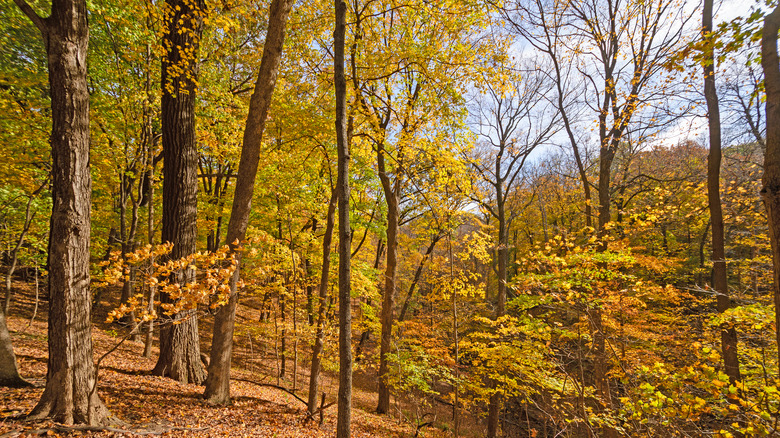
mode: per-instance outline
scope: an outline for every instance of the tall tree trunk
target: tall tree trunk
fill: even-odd
[[[203,0],[166,0],[164,13],[165,25],[164,46],[167,52],[162,61],[162,112],[163,180],[163,201],[161,242],[174,243],[170,258],[177,259],[188,256],[196,251],[197,230],[197,150],[195,138],[195,104],[197,88],[199,42],[206,8]],[[169,377],[180,382],[200,384],[205,380],[206,374],[201,362],[196,308],[173,315],[174,323],[162,326],[160,332],[160,355],[152,374]],[[174,274],[176,282],[182,285],[195,281],[194,270],[184,269]],[[161,302],[171,302],[169,295],[161,292]]]
[[[51,152],[52,158],[52,210],[48,251],[49,286],[48,363],[46,386],[40,400],[29,416],[33,418],[51,417],[58,422],[102,424],[108,418],[108,410],[92,390],[95,378],[92,350],[89,258],[90,240],[91,177],[89,170],[89,95],[87,85],[87,73],[88,29],[86,0],[53,0],[50,17],[43,19],[23,0],[14,1],[41,32],[45,42],[48,61],[52,116]]]
[[[324,347],[325,332],[324,331],[325,319],[328,303],[327,295],[330,266],[330,260],[333,230],[335,225],[335,213],[338,198],[335,189],[331,196],[327,212],[325,233],[323,237],[323,245],[322,266],[318,298],[318,314],[316,324],[316,330],[315,343],[313,347],[308,398],[307,409],[309,414],[313,415],[316,410],[321,368],[322,354]]]
[[[720,314],[727,311],[730,306],[730,300],[727,282],[727,270],[725,254],[724,225],[720,193],[720,168],[722,155],[720,113],[715,81],[714,61],[714,47],[705,43],[711,39],[712,26],[713,0],[704,0],[703,15],[702,37],[705,41],[704,56],[704,91],[708,112],[708,123],[710,142],[710,147],[708,159],[708,197],[712,228],[712,243],[713,285],[717,295],[717,309]],[[721,340],[725,371],[732,384],[740,380],[739,363],[737,345],[737,336],[735,328],[724,325],[721,328]]]
[[[387,384],[388,366],[387,356],[390,352],[392,336],[393,317],[395,301],[398,255],[399,213],[399,176],[392,182],[386,171],[384,150],[381,145],[377,153],[379,174],[387,204],[387,245],[384,289],[380,320],[381,325],[380,358],[378,381],[378,404],[376,412],[382,414],[388,413],[390,406],[390,392]]]
[[[284,42],[286,22],[294,0],[273,0],[270,6],[268,29],[257,80],[250,102],[249,110],[245,127],[231,214],[227,231],[227,243],[235,250],[245,239],[260,154],[260,148],[265,125],[275,86]],[[213,337],[208,374],[204,395],[211,403],[224,404],[228,402],[230,397],[230,373],[235,317],[238,300],[237,286],[240,275],[240,254],[235,254],[239,262],[230,283],[230,296],[227,304],[219,309],[215,318]]]
[[[498,226],[499,230],[497,254],[497,294],[496,319],[501,317],[505,314],[506,296],[507,298],[506,286],[507,280],[508,244],[508,239],[503,188],[503,181],[498,177],[496,185]],[[502,400],[501,396],[497,391],[491,395],[489,402],[487,422],[487,437],[492,438],[498,437],[500,410]],[[495,388],[499,385],[494,381],[489,383]],[[500,164],[497,160],[496,167],[500,170]]]
[[[334,81],[336,108],[335,124],[338,156],[337,178],[339,232],[339,379],[337,423],[337,438],[349,438],[351,434],[352,385],[352,372],[353,362],[352,351],[351,302],[351,243],[349,166],[350,161],[349,140],[347,131],[345,57],[346,21],[347,5],[344,0],[334,0],[335,18],[334,41]]]
[[[773,291],[776,314],[776,340],[778,347],[778,358],[780,362],[780,59],[778,59],[777,42],[780,25],[780,4],[764,19],[761,45],[762,51],[762,64],[766,94],[766,150],[764,164],[763,186],[761,193],[767,213],[773,262]]]

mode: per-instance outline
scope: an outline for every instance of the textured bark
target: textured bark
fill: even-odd
[[[394,317],[398,256],[399,216],[400,218],[399,203],[400,183],[397,175],[394,184],[387,173],[385,165],[385,154],[384,149],[380,148],[377,153],[379,174],[387,204],[387,245],[384,289],[380,320],[381,326],[380,353],[380,361],[378,379],[378,404],[376,412],[382,414],[389,412],[390,404],[390,392],[386,380],[388,372],[388,363],[387,356],[390,352],[392,336],[392,328]]]
[[[251,99],[245,128],[232,209],[227,231],[227,242],[234,249],[245,240],[256,176],[259,162],[262,137],[277,77],[284,42],[286,22],[294,0],[272,0],[269,12],[269,24],[258,76]],[[204,396],[212,403],[221,404],[228,403],[230,396],[230,371],[236,308],[238,301],[237,285],[240,274],[240,256],[236,254],[239,259],[239,264],[230,282],[230,295],[228,304],[219,309],[215,318],[212,347]]]
[[[352,353],[351,302],[351,243],[352,239],[350,223],[349,140],[347,131],[345,57],[346,21],[347,5],[344,0],[334,0],[335,18],[334,41],[334,81],[336,108],[335,124],[338,156],[337,179],[339,232],[339,378],[337,424],[337,438],[347,438],[351,437],[352,379],[353,360]]]
[[[321,371],[322,354],[324,347],[325,334],[324,329],[326,313],[328,305],[328,296],[327,296],[331,249],[333,232],[335,224],[335,212],[337,205],[337,193],[334,191],[331,197],[328,208],[325,232],[323,238],[323,245],[322,266],[318,297],[319,299],[315,343],[313,347],[308,397],[307,410],[310,415],[314,415],[317,408],[317,397],[319,390],[320,375]]]
[[[88,31],[86,2],[82,0],[53,0],[51,8],[51,16],[45,19],[40,18],[24,0],[14,1],[40,30],[46,43],[52,111],[52,195],[53,201],[48,249],[49,288],[48,361],[46,386],[40,400],[29,416],[33,418],[50,417],[59,422],[101,424],[107,420],[108,411],[92,389],[96,380],[92,355],[90,281],[89,270],[91,183],[89,168],[89,95],[87,87],[87,63]]]
[[[777,49],[778,30],[780,32],[780,5],[764,18],[761,46],[762,50],[762,64],[766,94],[766,149],[764,165],[763,186],[761,193],[767,213],[772,252],[774,277],[773,288],[774,301],[776,312],[776,343],[780,347],[780,304],[780,62]],[[778,348],[778,358],[780,361],[780,348]]]
[[[163,189],[161,242],[174,243],[170,258],[178,259],[196,252],[197,228],[197,151],[195,139],[195,106],[198,70],[197,59],[205,5],[202,0],[165,0],[165,34],[163,40],[166,52],[162,62],[162,107]],[[181,312],[173,317],[175,324],[164,324],[160,331],[160,355],[152,374],[169,377],[183,383],[201,384],[206,377],[200,358],[198,326],[195,309]],[[174,274],[178,283],[185,284],[195,280],[193,271],[187,269]],[[170,297],[162,292],[160,298],[162,302],[170,302]]]
[[[0,387],[19,387],[30,386],[30,383],[24,380],[19,374],[10,336],[6,323],[5,313],[0,310]]]
[[[708,112],[708,125],[710,141],[710,147],[708,159],[708,197],[712,231],[713,286],[717,294],[717,309],[720,314],[727,311],[730,306],[730,300],[727,281],[727,268],[725,254],[724,225],[720,193],[720,172],[722,152],[721,137],[721,128],[719,106],[715,80],[714,62],[714,47],[705,44],[704,55],[704,91]],[[735,328],[724,325],[721,329],[721,341],[725,371],[732,384],[740,380],[739,361],[737,347],[737,336]],[[708,40],[712,31],[713,0],[705,0],[703,10],[703,22],[702,31],[704,41]]]

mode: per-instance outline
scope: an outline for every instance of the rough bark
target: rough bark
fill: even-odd
[[[238,169],[232,209],[227,231],[227,242],[235,250],[245,239],[255,182],[260,156],[260,148],[265,125],[275,86],[284,42],[286,23],[294,0],[272,0],[269,11],[269,24],[258,76],[251,99],[243,137],[243,144]],[[228,402],[230,397],[230,371],[236,308],[238,301],[237,286],[240,274],[240,254],[235,254],[239,262],[230,283],[230,295],[228,303],[219,309],[215,318],[212,347],[204,396],[212,403],[223,404]]]
[[[313,347],[307,408],[309,415],[313,416],[317,408],[317,397],[319,389],[322,355],[324,347],[325,334],[324,330],[326,313],[328,305],[328,296],[327,296],[331,249],[333,232],[335,224],[335,211],[337,207],[337,194],[334,190],[330,200],[327,213],[325,232],[323,238],[323,245],[322,266],[318,297],[319,298],[315,342]]]
[[[166,0],[164,16],[165,20],[165,31],[163,42],[166,52],[162,62],[162,106],[163,190],[161,242],[174,243],[170,258],[178,259],[196,252],[197,228],[197,150],[195,138],[195,104],[197,88],[199,39],[202,32],[205,3],[201,0]],[[196,310],[191,309],[172,316],[175,323],[162,325],[160,332],[160,355],[152,374],[169,377],[183,383],[201,384],[207,377],[200,360],[199,336]],[[179,285],[195,281],[193,270],[187,269],[174,274]],[[170,297],[162,292],[160,298],[162,302],[170,302]]]
[[[335,18],[334,41],[334,82],[336,106],[335,124],[338,155],[337,180],[339,231],[339,378],[337,424],[337,438],[347,438],[351,437],[352,377],[353,359],[352,355],[351,300],[351,243],[349,166],[350,159],[347,126],[346,103],[345,48],[347,3],[343,0],[334,0]]]
[[[774,8],[764,19],[761,45],[762,53],[762,64],[766,94],[766,150],[764,164],[763,186],[761,192],[767,214],[772,252],[774,280],[773,285],[774,302],[776,311],[776,343],[780,347],[780,290],[780,60],[778,56],[777,46],[778,32],[780,28],[780,5]],[[780,348],[778,354],[780,360]]]
[[[708,126],[710,142],[710,147],[708,159],[708,197],[712,231],[713,286],[717,294],[717,309],[720,314],[727,311],[730,306],[730,300],[727,281],[727,268],[725,255],[724,224],[720,193],[720,172],[722,152],[721,129],[719,106],[715,80],[714,61],[714,47],[705,44],[704,55],[704,91],[708,112]],[[740,380],[739,363],[737,347],[737,334],[735,328],[724,325],[721,329],[721,342],[725,371],[732,384]],[[713,0],[704,0],[702,36],[705,41],[709,40],[713,25]]]
[[[48,248],[49,290],[48,359],[46,386],[39,402],[30,414],[32,418],[52,417],[57,422],[103,424],[109,414],[96,392],[92,392],[95,376],[92,354],[90,282],[89,265],[91,186],[89,167],[89,95],[87,85],[87,65],[86,61],[88,42],[87,6],[85,0],[53,0],[50,15],[46,20],[38,16],[24,0],[14,0],[41,32],[46,45],[52,113],[51,151],[52,159],[52,210]]]

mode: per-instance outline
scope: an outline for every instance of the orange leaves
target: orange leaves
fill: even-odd
[[[171,251],[172,244],[164,244],[155,246],[148,245],[132,253],[123,254],[115,251],[108,262],[100,263],[105,267],[102,279],[98,284],[103,286],[129,280],[130,269],[136,270],[149,290],[158,290],[167,294],[173,302],[160,304],[164,314],[171,316],[184,310],[196,309],[202,305],[209,305],[212,309],[226,303],[230,295],[230,282],[237,266],[237,260],[227,245],[214,252],[199,252],[180,259],[163,261]],[[137,313],[137,321],[148,321],[157,318],[156,310],[147,308],[143,294],[138,294],[109,313],[107,320],[111,322],[133,312]],[[197,280],[183,285],[179,284],[178,279],[184,271],[191,271]]]

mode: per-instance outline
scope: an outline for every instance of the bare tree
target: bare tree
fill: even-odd
[[[470,162],[480,181],[490,190],[487,194],[477,189],[475,193],[480,196],[473,198],[497,221],[498,233],[496,256],[497,260],[497,291],[495,316],[499,318],[505,314],[507,294],[509,251],[509,227],[520,211],[507,210],[507,201],[516,185],[520,184],[521,172],[525,163],[536,148],[548,142],[559,127],[559,113],[548,103],[547,94],[552,91],[552,84],[543,74],[529,70],[522,80],[514,80],[507,84],[492,83],[486,78],[484,87],[487,99],[477,106],[477,117],[481,135],[485,140],[476,152],[476,156]],[[488,416],[488,437],[497,436],[501,397],[498,388],[491,397]]]

